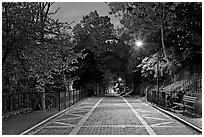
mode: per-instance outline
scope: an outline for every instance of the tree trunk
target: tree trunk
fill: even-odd
[[[40,34],[40,38],[41,46],[44,47],[45,45],[44,38],[45,32],[44,34],[45,25],[45,21],[46,21],[50,6],[49,8],[49,3],[47,9],[44,15],[44,11],[47,4],[45,3],[39,2],[39,7],[40,13],[39,11],[40,17],[40,28],[41,26]],[[45,102],[46,98],[45,97],[45,92],[44,94],[45,90],[45,88],[43,85],[44,91],[41,97],[42,97],[41,99],[42,103],[41,101],[42,105],[42,109],[44,110],[46,109]]]
[[[169,63],[168,56],[165,48],[164,37],[164,26],[163,22],[164,24],[165,12],[165,8],[163,2],[162,4],[162,8],[161,21],[161,27],[160,25],[161,29],[160,27],[161,35],[161,39],[163,54],[164,54],[164,58],[167,62],[168,63]]]
[[[39,94],[40,98],[40,101],[39,99],[35,99],[38,100],[37,103],[37,105],[40,109],[45,110],[46,109],[45,104],[45,100],[46,102],[45,97],[45,83],[43,82],[42,84],[40,81],[39,86],[40,90],[39,88],[40,92],[39,90],[40,94],[39,92],[40,96]],[[39,97],[37,96],[36,96],[34,97]],[[44,81],[44,80],[43,79],[43,81]]]
[[[157,91],[159,91],[159,75],[160,73],[159,70],[160,72],[159,67],[159,53],[157,51]]]
[[[13,109],[13,101],[12,97],[11,88],[10,78],[8,76],[7,79],[8,77],[8,82],[9,94],[10,98],[9,96],[10,101],[9,104],[10,102],[10,106],[9,110],[12,111]]]
[[[99,95],[99,83],[97,83],[97,95]]]
[[[165,50],[164,37],[163,25],[161,25],[161,40],[162,46],[164,57],[166,57],[167,56]]]
[[[45,93],[44,91],[41,96],[41,97],[42,110],[44,110],[46,109],[46,102],[45,104],[46,100]]]
[[[134,82],[132,82],[132,93],[134,89]]]
[[[68,85],[67,80],[64,74],[64,69],[62,75],[63,75],[63,79],[66,90],[67,93],[69,90],[69,89]]]
[[[65,107],[67,107],[67,97],[66,96],[68,91],[69,93],[69,101],[70,99],[70,94],[68,84],[65,76],[64,73],[64,69],[63,71],[62,69],[63,73],[62,72],[64,84],[66,90],[65,93]],[[71,91],[71,90],[70,89],[70,91]],[[70,105],[70,102],[69,103]]]
[[[7,58],[9,54],[12,50],[8,49],[7,49],[4,54],[2,58],[2,65],[5,63]],[[8,45],[7,44],[7,46],[8,46]]]
[[[9,37],[9,31],[10,33],[9,27],[10,29],[9,23],[8,10],[7,5],[5,8],[6,22],[6,35],[8,39]],[[5,62],[7,57],[11,51],[11,49],[7,48],[11,46],[8,41],[7,39],[6,46],[7,47],[5,53],[3,54],[2,63],[3,65]]]

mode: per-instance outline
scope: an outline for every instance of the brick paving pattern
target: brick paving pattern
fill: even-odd
[[[198,127],[202,129],[202,117],[197,117],[187,114],[182,114],[182,112],[178,113],[177,111],[176,113],[172,112],[173,114],[185,120]]]
[[[137,111],[150,126],[154,131],[156,134],[161,135],[181,135],[191,135],[196,134],[196,132],[191,130],[190,128],[181,123],[167,115],[161,112],[145,103],[140,101],[141,100],[136,100],[138,101],[133,101],[130,103]],[[130,101],[131,102],[132,99],[129,99]]]
[[[77,134],[81,135],[85,134],[86,135],[90,135],[94,134],[94,135],[98,134],[105,135],[129,135],[139,134],[148,135],[148,133],[143,126],[141,122],[137,119],[132,111],[128,106],[123,100],[122,98],[118,97],[108,97],[104,98],[84,124]]]
[[[198,133],[181,123],[167,115],[159,111],[153,107],[139,100],[132,97],[127,97],[123,98],[119,96],[112,95],[111,97],[110,95],[103,98],[95,97],[89,98],[85,103],[81,104],[70,110],[65,112],[54,119],[50,122],[39,129],[31,132],[28,134],[47,135],[67,135],[71,134],[84,135],[147,135],[151,134],[164,135],[193,135]]]
[[[27,134],[48,135],[62,135],[67,134],[67,135],[71,133],[71,132],[74,128],[79,122],[90,110],[98,101],[101,98],[88,98],[83,104],[79,104],[79,105],[72,109],[63,113],[56,118],[54,119],[43,127],[40,128],[36,130],[32,131],[29,133]]]

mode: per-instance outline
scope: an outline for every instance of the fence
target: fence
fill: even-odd
[[[58,110],[60,110],[68,107],[74,104],[83,98],[88,96],[88,90],[72,90],[68,92],[64,91],[60,92],[58,92],[57,101],[58,105],[57,103]]]
[[[52,92],[51,93],[33,92],[19,92],[21,93],[17,93],[3,94],[2,97],[2,112],[8,112],[25,108],[32,108],[30,109],[35,110],[42,109],[41,100],[44,93],[45,101],[45,105],[46,109],[49,109],[56,108],[56,93]]]
[[[147,91],[147,101],[155,104],[160,106],[161,107],[165,108],[166,106],[166,93],[164,92],[153,91],[149,91],[148,93]]]
[[[182,86],[181,85],[181,90],[183,90],[187,95],[192,96],[196,96],[202,89],[202,81],[201,83],[202,79],[202,76],[200,75],[193,75],[188,81],[184,82]]]
[[[59,92],[51,92],[47,93],[37,92],[25,92],[5,94],[2,95],[2,112],[4,113],[22,109],[25,108],[30,108],[35,111],[36,110],[41,110],[42,108],[42,98],[44,97],[45,101],[45,108],[48,109],[54,109],[58,108],[58,110],[60,110],[67,107],[72,105],[81,99],[89,95],[87,90],[73,90],[68,92],[63,91]]]
[[[179,92],[183,94],[183,95],[185,94],[190,96],[194,96],[197,97],[196,101],[201,103],[196,104],[197,106],[202,104],[202,101],[203,100],[197,98],[201,98],[203,98],[199,96],[202,96],[202,88],[201,75],[193,75],[192,77],[176,87],[177,88],[173,88],[168,91],[161,90],[159,91],[151,90],[147,92],[147,101],[155,104],[161,107],[166,108],[167,108],[167,101],[170,98],[175,99],[173,98],[177,97]],[[201,110],[195,110],[196,113],[201,113]],[[199,107],[197,108],[203,108],[199,106]]]

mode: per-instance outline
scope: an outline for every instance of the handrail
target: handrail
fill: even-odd
[[[201,75],[195,74],[186,81],[178,88],[182,89],[180,90],[186,92],[188,94],[190,94],[194,96],[198,93],[201,92],[202,85],[201,80]]]

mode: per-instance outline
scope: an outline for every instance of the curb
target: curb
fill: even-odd
[[[88,99],[86,98],[83,99],[75,104],[65,109],[50,117],[44,120],[37,124],[26,130],[19,134],[20,135],[24,135],[28,133],[34,129],[42,125],[52,119],[58,116],[66,111],[70,110],[79,105],[83,103]]]
[[[189,122],[188,122],[185,120],[175,115],[170,112],[168,112],[168,111],[161,108],[155,105],[148,102],[144,102],[151,106],[159,110],[172,117],[183,123],[188,126],[192,128],[197,131],[197,132],[202,133],[202,129],[194,125]]]

